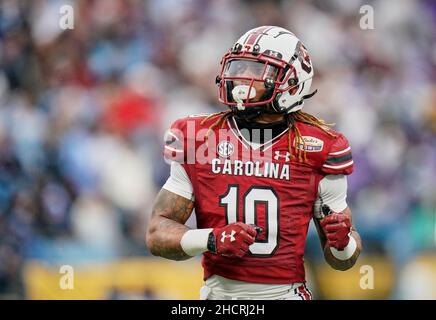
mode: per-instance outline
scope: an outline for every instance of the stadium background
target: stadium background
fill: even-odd
[[[305,110],[332,122],[347,135],[352,145],[356,171],[349,179],[349,204],[353,211],[355,223],[363,238],[364,252],[355,268],[343,273],[331,270],[323,261],[316,234],[311,227],[307,249],[308,280],[317,297],[327,299],[360,298],[395,299],[436,298],[436,135],[436,3],[432,1],[355,0],[303,1],[169,0],[141,1],[137,0],[37,1],[2,0],[0,4],[0,298],[51,299],[197,298],[202,281],[199,260],[175,262],[150,257],[144,245],[144,232],[154,196],[168,176],[169,169],[162,159],[163,132],[174,119],[184,115],[221,110],[214,81],[221,57],[239,35],[257,25],[280,25],[293,31],[307,46],[315,68],[314,86],[320,92],[305,104]],[[359,9],[364,3],[374,7],[375,30],[361,30]],[[66,3],[74,7],[74,30],[60,30],[59,9]],[[60,290],[61,265],[74,266],[74,290]],[[374,269],[374,289],[362,290],[359,283],[366,264]]]

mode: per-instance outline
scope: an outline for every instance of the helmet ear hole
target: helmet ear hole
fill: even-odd
[[[288,92],[292,95],[294,95],[298,90],[299,86],[300,85],[296,86],[298,83],[298,78],[294,77],[295,78],[291,78],[288,80],[288,84],[291,88]]]
[[[282,108],[279,102],[280,99],[282,95],[282,93],[277,93],[276,97],[275,98],[272,102],[272,105],[274,109],[278,112],[281,112],[282,110]]]

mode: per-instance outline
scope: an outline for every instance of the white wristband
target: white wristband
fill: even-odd
[[[203,253],[208,250],[207,247],[208,239],[210,232],[214,229],[210,228],[205,229],[196,229],[187,231],[182,237],[180,243],[183,250],[187,255],[191,256],[195,256]]]
[[[357,246],[357,244],[354,238],[354,237],[351,236],[351,231],[348,236],[350,237],[349,243],[348,244],[344,249],[340,251],[334,248],[330,247],[330,250],[333,256],[339,260],[347,260],[352,257],[356,250]]]

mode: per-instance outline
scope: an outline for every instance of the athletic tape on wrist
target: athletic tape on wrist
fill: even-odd
[[[349,243],[348,244],[344,249],[340,251],[334,248],[330,247],[330,250],[334,257],[339,260],[347,260],[352,257],[355,252],[357,248],[357,244],[354,238],[354,237],[351,236],[351,231],[348,236],[350,237]]]
[[[187,231],[182,237],[180,244],[183,250],[187,255],[191,256],[195,256],[203,253],[208,250],[207,247],[208,239],[210,232],[214,229],[210,228],[205,229],[195,229]]]

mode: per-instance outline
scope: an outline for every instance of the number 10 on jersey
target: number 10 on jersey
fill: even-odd
[[[243,222],[247,224],[257,224],[258,220],[258,214],[257,205],[262,204],[266,205],[265,214],[266,227],[264,229],[266,240],[257,240],[250,246],[249,251],[253,256],[262,257],[268,257],[273,255],[278,245],[279,215],[279,199],[273,188],[262,186],[253,186],[246,191],[242,198],[243,218]],[[225,208],[226,221],[230,224],[238,221],[239,211],[240,188],[239,185],[229,185],[226,193],[220,197],[220,206]]]

